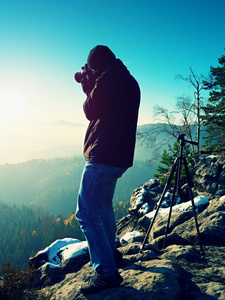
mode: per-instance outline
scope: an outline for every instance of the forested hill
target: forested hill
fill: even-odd
[[[49,160],[39,159],[17,164],[10,164],[0,165],[0,199],[5,203],[9,203],[19,205],[31,205],[40,206],[50,213],[56,215],[73,213],[75,209],[77,195],[80,183],[80,179],[84,164],[84,159],[81,157],[72,157],[70,158],[58,158]],[[149,168],[144,161],[136,161],[133,167],[128,170],[121,179],[119,179],[115,194],[114,201],[117,202],[129,202],[130,197],[132,192],[137,186],[150,179],[155,171],[155,167]]]
[[[19,207],[15,205],[11,205],[0,202],[0,241],[1,239],[0,248],[0,276],[1,274],[1,267],[9,261],[14,266],[16,265],[20,268],[27,268],[29,258],[41,249],[43,249],[48,245],[57,239],[67,237],[71,237],[79,239],[83,239],[83,235],[80,230],[78,222],[74,217],[72,220],[71,216],[63,216],[61,215],[57,217],[51,215],[44,210],[37,207],[28,207],[24,205]]]

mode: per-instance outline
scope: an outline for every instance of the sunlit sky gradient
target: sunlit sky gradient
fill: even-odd
[[[125,64],[138,81],[142,92],[142,100],[139,118],[139,124],[153,122],[152,109],[155,104],[160,104],[168,108],[176,103],[176,97],[193,93],[192,88],[183,82],[174,80],[175,74],[189,75],[189,66],[197,74],[208,74],[211,65],[218,66],[218,58],[224,53],[225,43],[225,23],[224,19],[225,7],[225,0],[139,0],[106,1],[102,0],[33,0],[0,0],[0,122],[8,122],[16,124],[20,122],[54,122],[60,120],[78,123],[86,123],[82,108],[82,104],[85,98],[80,85],[74,81],[73,76],[85,63],[90,49],[99,44],[107,45]]]

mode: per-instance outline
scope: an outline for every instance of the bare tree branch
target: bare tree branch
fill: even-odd
[[[194,89],[194,96],[192,100],[190,97],[185,96],[177,98],[176,110],[172,112],[165,108],[156,104],[153,109],[155,118],[159,123],[157,127],[152,128],[148,131],[142,132],[137,132],[137,137],[141,142],[141,143],[147,147],[151,147],[151,149],[157,149],[154,154],[155,159],[164,145],[168,147],[171,139],[176,138],[182,133],[186,133],[189,139],[193,141],[193,136],[192,131],[193,125],[196,125],[197,131],[196,135],[198,144],[197,151],[197,157],[199,157],[199,151],[200,137],[202,121],[201,115],[203,100],[201,93],[205,86],[208,81],[204,75],[196,76],[194,72],[190,66],[190,76],[185,77],[180,74],[176,75],[175,78],[176,79],[182,80],[192,85]],[[181,115],[181,120],[180,125],[176,125],[175,121],[178,115]],[[195,153],[194,148],[192,144],[192,152]],[[167,137],[160,138],[162,134]]]

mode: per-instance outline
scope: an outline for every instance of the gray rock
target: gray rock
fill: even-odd
[[[164,259],[160,260],[155,258],[155,260],[145,261],[141,261],[138,263],[134,263],[130,261],[129,265],[120,271],[124,281],[121,286],[113,289],[109,289],[89,296],[83,296],[79,291],[79,286],[84,280],[88,280],[92,274],[89,266],[85,265],[80,272],[66,276],[66,278],[59,283],[57,283],[53,286],[46,287],[42,289],[42,294],[52,294],[50,300],[73,299],[132,299],[183,299],[188,297],[190,290],[198,290],[198,288],[195,284],[191,282],[191,278],[190,274],[176,264]]]
[[[182,246],[184,245],[171,245],[166,248],[161,256],[161,258],[163,258],[174,261],[185,260],[190,262],[194,262],[202,260],[201,259],[201,253],[194,247],[190,245]]]

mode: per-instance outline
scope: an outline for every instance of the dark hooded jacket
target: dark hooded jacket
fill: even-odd
[[[92,162],[102,163],[110,166],[126,168],[132,166],[133,162],[138,114],[140,99],[140,90],[137,81],[132,77],[127,69],[122,62],[111,55],[109,59],[110,63],[106,63],[107,59],[104,60],[104,67],[98,66],[98,76],[94,82],[93,87],[89,93],[87,93],[87,98],[83,106],[84,112],[87,118],[90,122],[86,134],[84,144],[84,156],[87,161]],[[98,47],[106,47],[104,46],[96,46],[90,53],[88,59],[89,67],[93,67],[91,64],[99,54]]]

